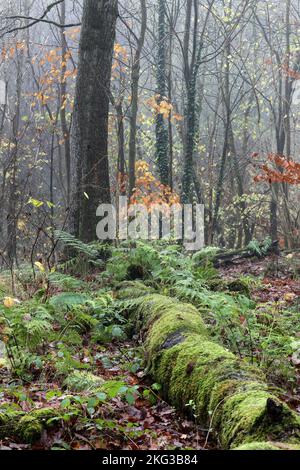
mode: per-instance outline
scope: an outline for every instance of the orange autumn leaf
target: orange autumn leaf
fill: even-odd
[[[149,212],[155,204],[163,204],[170,205],[180,203],[180,198],[168,185],[164,185],[158,180],[155,177],[151,171],[148,163],[142,160],[136,161],[136,186],[134,189],[130,202],[132,205],[137,204],[143,204],[148,208]]]
[[[255,176],[254,181],[257,182],[280,183],[286,183],[292,185],[296,185],[300,184],[300,164],[291,159],[287,159],[282,155],[270,153],[267,158],[267,162],[258,166],[261,170],[261,174]],[[270,163],[274,165],[270,167]]]

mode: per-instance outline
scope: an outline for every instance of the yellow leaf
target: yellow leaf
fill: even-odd
[[[36,267],[41,271],[39,272],[45,272],[45,269],[42,263],[38,261],[37,261],[34,263]]]
[[[4,306],[7,308],[11,308],[16,304],[15,299],[14,299],[10,297],[5,297],[3,301]]]
[[[284,295],[284,299],[286,302],[290,302],[294,301],[296,297],[297,297],[295,293],[287,293],[285,294]]]
[[[0,358],[0,369],[3,369],[7,367],[7,363],[6,359],[2,358]]]
[[[24,220],[18,220],[17,226],[20,231],[21,229],[21,231],[25,229],[26,228],[26,224]]]
[[[38,208],[42,206],[44,204],[43,202],[30,197],[29,202],[28,200],[28,204],[32,204],[33,206]]]

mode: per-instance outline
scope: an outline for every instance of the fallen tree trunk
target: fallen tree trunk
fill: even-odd
[[[54,419],[58,420],[61,416],[61,410],[50,408],[40,408],[42,409],[37,409],[30,412],[16,411],[0,409],[0,440],[9,437],[16,437],[25,443],[32,443],[41,438],[44,429],[48,429],[54,426],[56,422]]]
[[[211,261],[213,265],[217,268],[228,265],[232,264],[236,264],[246,259],[257,257],[258,258],[262,258],[269,255],[274,254],[279,254],[278,241],[274,241],[266,250],[263,245],[255,252],[252,248],[248,248],[237,250],[233,250],[221,251],[214,255]]]
[[[258,369],[236,358],[234,354],[210,339],[204,323],[199,312],[192,305],[182,303],[165,296],[150,292],[140,283],[127,282],[119,286],[117,297],[130,300],[131,309],[130,318],[135,332],[140,334],[143,340],[150,374],[163,386],[163,391],[169,402],[178,408],[185,410],[188,403],[192,406],[194,414],[200,423],[212,428],[223,449],[300,449],[300,417],[278,398],[275,393],[271,393],[262,372]]]

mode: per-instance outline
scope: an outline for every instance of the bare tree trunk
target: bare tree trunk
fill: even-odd
[[[4,205],[5,197],[6,181],[6,177],[7,171],[5,163],[3,164],[2,179],[1,185],[0,204],[0,238],[1,242],[3,241],[3,237],[4,233],[3,226]],[[0,144],[1,146],[3,136],[5,120],[6,119],[7,105],[7,83],[5,83],[5,103],[3,107],[0,128]]]
[[[129,171],[129,195],[130,197],[135,186],[135,173],[136,151],[136,138],[137,126],[138,104],[138,97],[140,73],[140,63],[141,55],[144,44],[147,22],[147,9],[145,0],[140,0],[141,12],[142,16],[141,25],[140,36],[138,40],[137,47],[132,67],[131,80],[131,105],[130,126],[129,149],[129,163],[128,167]]]
[[[60,105],[61,128],[63,136],[64,146],[64,153],[66,176],[67,208],[70,204],[71,186],[71,153],[70,136],[70,132],[69,127],[67,122],[66,111],[67,87],[66,75],[67,67],[67,45],[64,28],[61,28],[61,53],[62,57],[61,76],[60,95],[60,99],[61,107]],[[61,4],[60,20],[63,25],[66,23],[66,6],[64,1]]]
[[[76,236],[87,242],[95,240],[97,220],[96,211],[99,204],[111,202],[110,190],[109,168],[108,155],[108,121],[111,72],[116,21],[118,15],[117,0],[85,0],[83,6],[83,14],[79,53],[78,75],[77,75],[74,110],[73,137],[74,141],[73,156],[76,167],[76,176],[73,214],[73,231]]]
[[[16,95],[15,108],[12,126],[12,134],[13,146],[9,170],[10,175],[9,180],[9,185],[8,189],[9,193],[9,197],[7,221],[7,253],[12,269],[17,259],[17,177],[18,149],[19,140],[18,136],[19,132],[20,122],[21,93],[22,89],[22,73],[23,57],[21,53],[17,60],[17,72]]]
[[[124,196],[126,193],[126,183],[125,178],[126,174],[125,161],[125,139],[124,122],[123,101],[122,96],[116,105],[117,121],[118,148],[118,170],[120,181],[120,194]]]

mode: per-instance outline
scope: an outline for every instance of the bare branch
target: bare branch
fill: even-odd
[[[61,24],[55,21],[51,20],[45,19],[49,12],[55,7],[60,4],[66,0],[57,0],[48,6],[44,12],[39,18],[35,18],[30,16],[18,15],[4,17],[4,19],[9,20],[26,20],[31,22],[25,25],[16,27],[4,32],[0,37],[4,37],[4,36],[21,30],[25,30],[31,27],[40,22],[50,24],[64,29],[67,28],[79,26],[81,25],[81,23]]]

